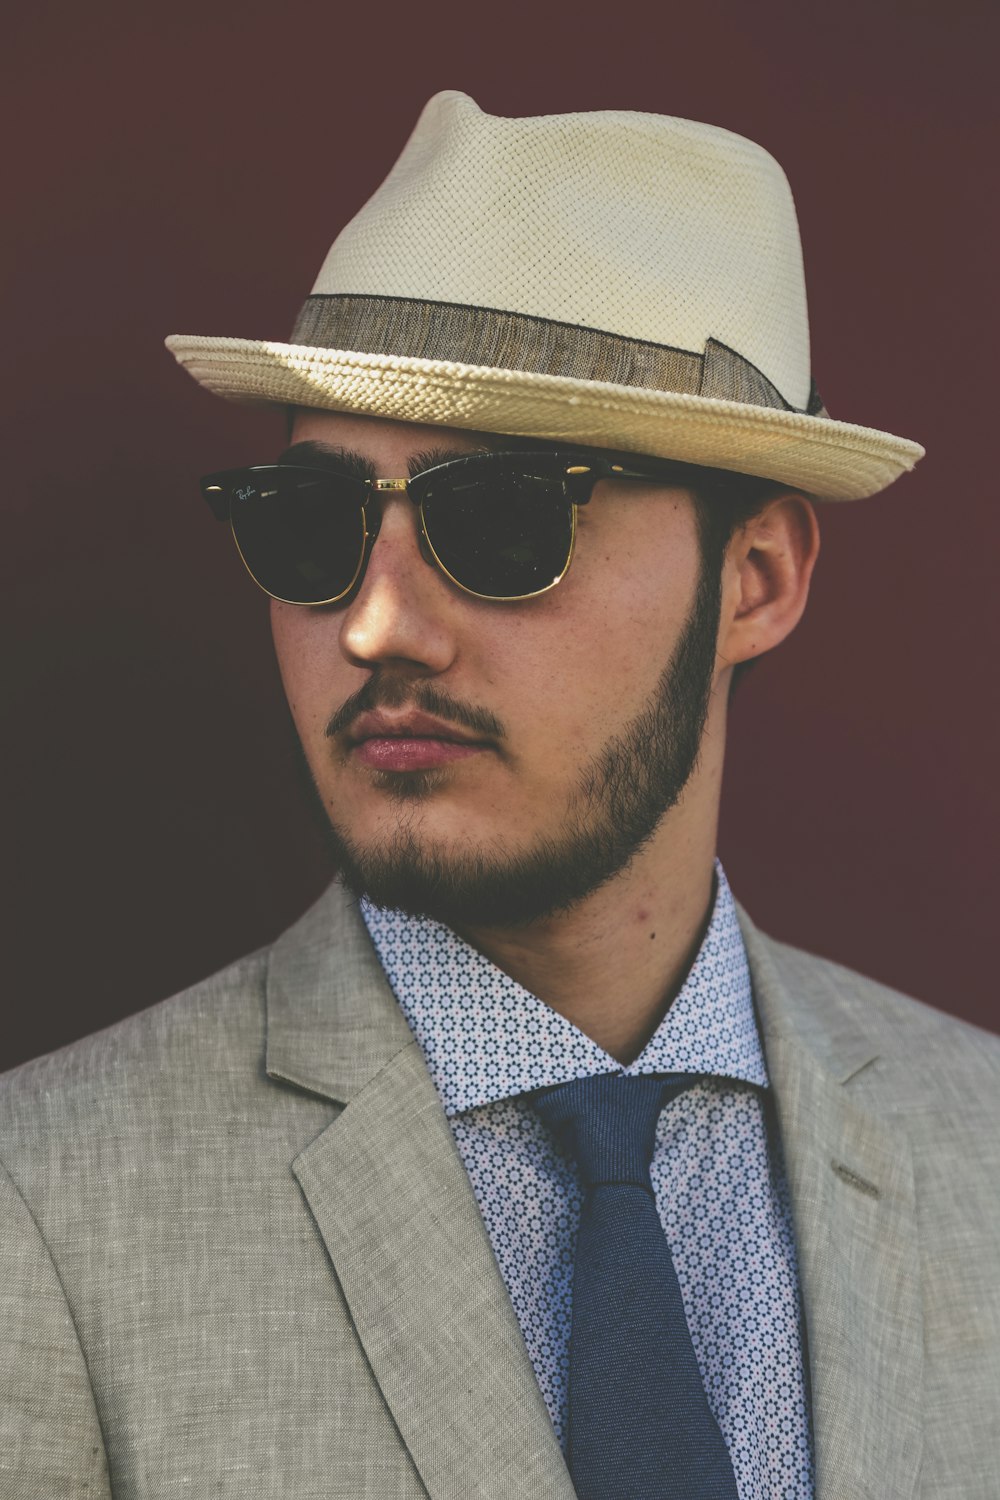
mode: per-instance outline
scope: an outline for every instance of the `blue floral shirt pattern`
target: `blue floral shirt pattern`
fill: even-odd
[[[627,1068],[442,924],[362,904],[362,913],[385,973],[427,1062],[462,1156],[556,1433],[565,1442],[573,1257],[582,1196],[576,1171],[523,1096],[536,1089],[603,1072],[644,1073],[691,1072],[707,1076],[668,1105],[660,1116],[651,1173],[659,1216],[673,1256],[691,1335],[707,1394],[732,1458],[740,1500],[814,1500],[814,1471],[796,1259],[788,1194],[754,1010],[748,964],[732,897],[720,864],[710,925],[684,985],[641,1055]]]

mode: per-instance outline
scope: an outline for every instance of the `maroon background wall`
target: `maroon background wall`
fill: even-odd
[[[919,438],[930,451],[917,473],[874,502],[824,510],[825,549],[808,617],[795,638],[748,679],[735,707],[722,843],[730,879],[759,922],[775,932],[992,1027],[997,728],[993,703],[998,536],[991,442],[996,429],[996,328],[987,326],[996,280],[992,23],[985,3],[713,4],[566,8],[564,19],[536,4],[342,7],[310,4],[53,5],[42,0],[6,22],[5,141],[15,160],[4,212],[13,237],[13,272],[2,324],[3,408],[13,421],[3,452],[4,866],[5,1065],[61,1043],[164,996],[275,934],[319,891],[326,877],[292,774],[264,605],[198,498],[194,480],[205,469],[268,459],[281,439],[278,424],[209,398],[176,369],[160,342],[169,331],[284,337],[334,234],[379,183],[432,91],[459,86],[496,114],[625,107],[704,118],[758,139],[784,162],[797,196],[806,254],[819,385],[834,415]]]

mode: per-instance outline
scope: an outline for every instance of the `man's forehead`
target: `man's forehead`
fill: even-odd
[[[291,425],[292,444],[280,455],[279,462],[318,463],[332,459],[349,462],[351,468],[367,471],[388,452],[406,456],[411,470],[428,467],[480,452],[538,452],[555,451],[568,446],[551,440],[394,421],[381,418],[299,409]]]
[[[304,437],[338,446],[343,444],[345,434],[350,434],[356,447],[397,438],[414,446],[426,446],[429,436],[440,446],[446,446],[463,452],[508,450],[517,447],[530,451],[550,450],[568,445],[549,439],[396,420],[381,417],[298,407],[292,417],[290,435],[297,440]]]

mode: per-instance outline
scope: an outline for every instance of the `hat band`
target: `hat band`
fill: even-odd
[[[708,337],[702,354],[581,326],[502,310],[397,297],[342,294],[313,294],[307,299],[295,323],[290,342],[305,346],[351,350],[355,352],[446,361],[725,400],[788,411],[797,411],[758,368],[730,347]],[[813,384],[805,414],[827,416]]]

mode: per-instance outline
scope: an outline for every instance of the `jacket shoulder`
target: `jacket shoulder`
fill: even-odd
[[[959,1054],[982,1058],[988,1067],[1000,1069],[1000,1036],[836,962],[761,934],[779,972],[787,983],[800,987],[804,984],[821,987],[833,994],[869,1028],[893,1041],[894,1045],[943,1046]]]
[[[31,1060],[0,1076],[0,1159],[16,1159],[19,1148],[59,1136],[70,1139],[108,1128],[114,1117],[152,1115],[167,1106],[175,1113],[207,1090],[223,1074],[259,1072],[265,1025],[265,987],[269,947],[241,958],[176,995],[53,1052]]]

